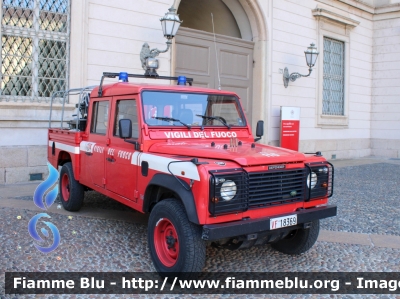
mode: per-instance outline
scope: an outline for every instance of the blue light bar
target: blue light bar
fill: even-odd
[[[119,82],[128,82],[128,73],[126,72],[120,72],[119,75]]]
[[[187,81],[185,76],[178,76],[178,81],[177,79],[178,85],[186,85],[186,83]]]

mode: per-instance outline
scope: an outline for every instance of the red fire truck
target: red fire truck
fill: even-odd
[[[61,92],[53,95],[52,101],[58,97],[65,103],[70,95],[76,93],[79,97],[76,119],[66,122],[62,113],[60,128],[51,127],[51,115],[48,137],[48,159],[53,166],[60,169],[59,194],[63,207],[69,211],[78,211],[83,204],[85,190],[95,190],[140,212],[149,214],[148,229],[148,247],[156,270],[161,273],[172,272],[200,272],[204,266],[207,244],[234,250],[271,243],[273,248],[286,254],[300,254],[310,249],[316,241],[319,233],[319,219],[336,216],[336,206],[328,205],[328,199],[333,193],[334,168],[319,153],[305,154],[281,148],[256,143],[263,136],[263,121],[258,121],[255,139],[238,97],[234,92],[200,88],[191,86],[192,80],[184,77],[157,77],[161,79],[178,79],[178,85],[137,84],[128,82],[128,77],[144,77],[125,73],[104,73],[99,86]],[[103,79],[119,77],[119,82],[103,85]]]

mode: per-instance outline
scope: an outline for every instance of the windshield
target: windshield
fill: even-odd
[[[151,126],[185,126],[189,128],[193,126],[197,126],[206,127],[210,126],[243,127],[247,125],[237,98],[230,95],[224,95],[189,93],[150,91],[143,91],[142,96],[143,110],[145,122]]]

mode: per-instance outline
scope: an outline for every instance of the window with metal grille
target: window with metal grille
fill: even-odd
[[[1,60],[1,93],[0,100],[26,101],[28,99],[34,101],[49,100],[53,92],[68,89],[68,76],[70,21],[70,0],[2,0],[1,36],[2,50]]]
[[[323,102],[322,113],[326,115],[344,115],[344,63],[344,42],[324,37],[323,69]]]

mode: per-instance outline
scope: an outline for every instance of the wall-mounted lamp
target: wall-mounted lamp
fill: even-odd
[[[294,82],[297,78],[310,76],[311,72],[312,72],[312,68],[315,64],[319,53],[316,48],[314,43],[311,43],[311,44],[304,53],[305,53],[306,61],[309,68],[309,73],[306,75],[302,75],[296,72],[289,75],[289,72],[287,67],[285,67],[283,74],[283,80],[285,88],[287,88],[289,81]]]
[[[172,6],[162,19],[160,19],[164,36],[167,40],[167,48],[164,50],[152,49],[150,50],[148,43],[144,43],[141,51],[140,56],[142,67],[145,71],[145,75],[152,76],[158,76],[156,69],[158,69],[158,59],[154,58],[161,53],[164,53],[168,51],[172,43],[172,40],[176,34],[182,21],[180,20],[178,15],[175,12],[177,11]]]

